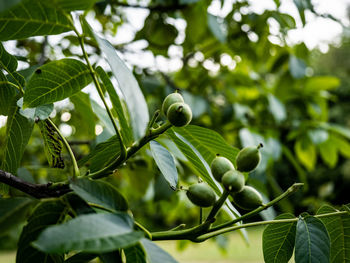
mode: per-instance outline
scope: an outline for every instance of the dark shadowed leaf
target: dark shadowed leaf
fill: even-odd
[[[340,216],[340,215],[328,217],[320,217],[320,221],[321,220],[325,226],[329,234],[330,238],[331,245],[330,252],[330,262],[335,263],[347,262],[350,257],[350,215],[348,214]],[[324,205],[317,211],[317,215],[336,212],[337,210],[330,206]]]
[[[46,64],[37,69],[30,79],[29,79],[24,97],[24,107],[34,107],[62,100],[73,95],[82,89],[90,83],[92,79],[89,70],[85,64],[75,59],[63,59],[61,60],[53,61]]]
[[[288,263],[293,253],[295,241],[296,227],[296,222],[292,222],[288,223],[272,224],[266,227],[263,233],[263,245],[264,261],[267,263]],[[291,214],[283,214],[275,218],[274,220],[295,218],[295,216]]]
[[[2,168],[6,171],[15,174],[19,166],[26,146],[28,142],[32,132],[34,122],[26,118],[19,113],[20,107],[19,109],[16,105],[12,105],[10,111],[7,121],[6,133],[7,135],[6,140],[4,148],[4,160],[2,164]]]
[[[84,252],[95,252],[99,253],[104,252],[109,252],[121,248],[127,247],[136,243],[142,238],[143,233],[133,231],[133,222],[129,215],[122,213],[116,214],[89,214],[80,216],[60,225],[53,226],[45,229],[39,236],[37,240],[33,244],[36,248],[49,253],[55,253],[66,252],[74,250],[78,250]]]
[[[62,156],[62,140],[52,125],[48,120],[43,120],[45,121],[38,121],[37,123],[39,127],[44,143],[44,147],[46,156],[50,167],[59,168],[64,168],[64,162]]]
[[[155,141],[151,141],[150,143],[150,147],[152,154],[153,157],[158,167],[166,180],[169,184],[172,189],[175,190],[178,182],[178,175],[176,167],[175,160],[172,154],[165,148],[157,142]]]
[[[38,236],[42,230],[51,225],[54,225],[62,221],[66,212],[66,208],[61,201],[55,200],[48,200],[42,202],[37,206],[35,210],[31,216],[28,220],[28,224],[24,227],[19,240],[17,253],[16,258],[16,263],[31,263],[35,262],[52,263],[59,263],[64,261],[64,254],[46,254],[39,251],[31,246],[31,242],[37,239]]]
[[[70,257],[63,262],[68,263],[84,263],[89,262],[94,259],[98,256],[97,254],[87,253],[78,253]]]
[[[106,141],[98,144],[96,146],[90,153],[78,162],[79,165],[82,165],[86,163],[86,162],[90,163],[89,168],[91,172],[94,172],[104,167],[118,157],[118,156],[120,152],[120,144],[119,139],[117,135],[114,135]]]
[[[5,234],[13,227],[25,220],[29,210],[32,206],[34,200],[29,198],[23,197],[13,197],[15,198],[4,199],[0,199],[0,235],[4,235]]]
[[[139,243],[135,245],[124,249],[124,253],[126,258],[126,263],[146,263],[146,253],[141,243]]]
[[[106,182],[97,180],[91,181],[93,180],[85,179],[73,180],[69,187],[78,195],[87,202],[96,204],[111,210],[118,211],[127,211],[128,207],[127,201],[121,193],[112,185]]]
[[[38,0],[39,1],[25,0],[3,12],[0,15],[0,24],[2,25],[0,29],[0,40],[2,41],[27,38],[32,36],[51,35],[59,34],[68,31],[72,30],[72,24],[63,12],[56,8],[47,6],[44,1]]]
[[[310,216],[300,217],[297,224],[297,229],[295,243],[295,262],[298,263],[314,263],[312,262],[328,263],[330,256],[330,239],[326,228],[320,219]]]

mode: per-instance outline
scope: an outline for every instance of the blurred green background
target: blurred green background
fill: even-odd
[[[319,1],[271,1],[270,6],[257,9],[257,2],[251,1],[166,0],[111,2],[106,0],[96,3],[91,10],[86,11],[88,19],[96,29],[107,36],[118,51],[133,69],[148,103],[151,114],[161,106],[162,101],[166,95],[179,89],[193,111],[193,124],[213,129],[222,135],[229,144],[239,148],[263,143],[262,160],[258,168],[250,175],[247,183],[255,187],[263,194],[265,201],[273,199],[295,182],[302,182],[306,185],[302,190],[252,220],[270,219],[281,212],[291,212],[297,215],[303,211],[313,213],[323,204],[339,205],[349,203],[350,173],[350,54],[349,15],[341,18],[331,15],[333,3],[329,3],[329,14],[319,9]],[[168,229],[182,223],[193,225],[198,222],[198,209],[190,204],[183,193],[175,193],[168,187],[156,166],[148,149],[144,149],[113,176],[107,179],[118,187],[128,199],[135,218],[152,230]],[[108,139],[111,135],[104,127],[97,98],[90,86],[70,99],[56,104],[52,118],[69,140],[78,159],[83,158],[99,143]],[[182,262],[209,262],[219,258],[226,262],[262,262],[261,229],[250,232],[251,248],[246,248],[243,240],[236,232],[229,239],[225,236],[206,243],[190,245],[182,244],[186,249],[182,252],[175,251],[176,242],[167,242],[163,246]],[[19,60],[23,75],[29,76],[38,65],[65,56],[81,56],[76,37],[68,33],[61,36],[39,37],[4,43],[5,48]],[[39,129],[35,127],[20,168],[16,175],[31,182],[61,181],[67,178],[70,169],[49,169]],[[305,32],[312,21],[323,21],[336,24],[342,33],[325,43],[309,48],[303,40],[293,40],[293,32]],[[162,135],[161,140],[176,153],[180,184],[185,186],[199,180],[184,156]],[[0,262],[13,262],[13,254],[20,231],[19,227],[0,234]],[[91,60],[108,70],[100,52],[93,42],[86,41]],[[0,146],[4,143],[6,130],[4,117],[0,120]],[[88,93],[98,103],[91,104],[85,99]],[[11,196],[22,195],[18,191],[11,189]],[[69,165],[69,155],[64,155],[65,162]],[[220,250],[227,250],[226,254],[221,254]],[[219,220],[226,219],[224,214]]]

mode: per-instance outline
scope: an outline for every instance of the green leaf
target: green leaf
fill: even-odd
[[[325,164],[327,164],[330,168],[334,168],[336,166],[338,159],[338,154],[337,149],[338,151],[337,145],[333,142],[332,138],[329,138],[328,140],[324,142],[319,145],[320,155]]]
[[[65,11],[83,10],[86,10],[91,8],[94,4],[95,3],[99,1],[100,0],[73,0],[75,1],[67,0],[53,0],[53,6],[55,5],[61,8]]]
[[[293,0],[294,3],[298,9],[300,17],[304,26],[305,26],[306,22],[305,17],[305,10],[309,9],[312,10],[313,10],[313,6],[312,5],[311,0]]]
[[[17,106],[13,105],[10,110],[10,113],[7,120],[6,134],[7,134],[4,150],[4,160],[2,164],[3,169],[13,174],[16,174],[17,169],[19,166],[26,146],[28,142],[31,135],[34,123],[30,120],[21,115]]]
[[[121,133],[125,143],[128,144],[132,143],[133,139],[132,130],[128,123],[128,122],[125,116],[127,116],[127,112],[124,112],[121,101],[112,83],[107,74],[101,67],[97,67],[96,71],[102,81],[102,83],[107,91],[110,97],[113,107],[113,108],[117,114],[118,119],[120,127]]]
[[[64,254],[51,254],[49,255],[41,252],[30,245],[32,241],[36,240],[41,231],[47,227],[61,222],[64,217],[66,213],[66,208],[61,201],[51,199],[51,200],[42,201],[36,208],[32,215],[28,220],[28,224],[24,227],[19,240],[18,244],[18,248],[16,258],[16,263],[31,263],[35,262],[52,263],[59,263],[64,261]]]
[[[64,168],[64,162],[62,156],[62,149],[63,145],[62,140],[61,138],[52,125],[48,120],[43,120],[45,121],[38,121],[37,123],[39,127],[44,143],[44,147],[46,156],[48,160],[50,167],[57,168]]]
[[[307,170],[311,171],[314,169],[316,162],[316,150],[315,146],[311,143],[309,139],[305,137],[303,137],[295,142],[295,151],[297,156],[299,160],[307,169]]]
[[[319,125],[320,127],[328,130],[338,134],[342,136],[343,136],[349,140],[350,140],[350,129],[344,126],[332,123],[320,123]]]
[[[295,244],[295,263],[311,263],[316,262],[323,263],[328,263],[330,256],[330,239],[326,228],[320,219],[310,216],[300,217],[297,224],[297,228]]]
[[[24,107],[34,107],[59,101],[71,96],[79,91],[89,84],[92,79],[87,66],[83,63],[74,59],[61,59],[63,60],[53,61],[46,64],[37,69],[28,82],[24,96]]]
[[[0,199],[0,236],[5,234],[13,227],[25,220],[29,210],[33,204],[33,200],[29,198],[23,197],[17,197],[13,198],[5,199]]]
[[[336,88],[340,85],[340,81],[338,78],[331,76],[314,76],[316,77],[309,78],[306,83],[305,88],[305,90],[309,92],[314,94],[315,92],[323,90],[332,90]]]
[[[229,159],[233,163],[235,163],[235,159],[240,149],[233,147],[226,142],[220,134],[210,129],[198,126],[193,125],[189,125],[183,128],[173,128],[176,133],[180,134],[190,142],[201,154],[207,163],[210,164],[215,157],[218,153],[223,156]]]
[[[200,43],[201,40],[203,40],[203,36],[207,33],[207,19],[202,19],[206,17],[207,17],[207,3],[204,1],[199,1],[199,2],[193,5],[191,5],[181,11],[187,23],[186,29],[185,34],[186,32],[186,42],[187,42],[194,45]]]
[[[3,12],[9,9],[13,6],[18,4],[18,3],[22,1],[23,0],[10,0],[12,1],[4,0],[0,0],[0,12]]]
[[[9,73],[16,71],[18,65],[17,60],[14,56],[8,53],[3,46],[2,42],[1,44],[0,42],[0,67],[5,70]]]
[[[106,141],[98,144],[96,146],[90,153],[78,162],[79,166],[83,165],[84,163],[89,162],[90,164],[89,168],[91,172],[94,172],[106,166],[115,159],[117,158],[120,153],[120,146],[119,139],[117,135],[114,135]]]
[[[178,175],[176,167],[175,160],[172,154],[165,148],[162,145],[155,141],[151,141],[150,143],[150,147],[152,155],[157,165],[165,179],[169,184],[172,189],[175,190],[178,182]]]
[[[9,113],[11,105],[12,104],[17,93],[17,91],[15,87],[14,88],[0,69],[0,115],[5,115],[6,117]]]
[[[289,59],[289,69],[292,76],[296,79],[303,78],[305,75],[306,69],[306,65],[304,61],[303,60],[292,55],[291,55]]]
[[[0,68],[5,70],[8,74],[8,78],[5,77],[1,77],[1,80],[2,84],[6,84],[10,85],[12,83],[6,83],[10,81],[19,87],[23,87],[25,83],[25,81],[22,75],[21,75],[17,72],[15,72],[18,66],[17,59],[6,51],[3,46],[1,42],[0,44]]]
[[[45,229],[39,236],[37,240],[33,244],[36,248],[49,253],[53,253],[68,252],[74,250],[78,250],[84,252],[95,252],[97,253],[113,251],[119,248],[124,248],[132,245],[138,242],[142,237],[144,233],[133,231],[133,222],[129,215],[121,213],[116,214],[89,214],[80,216],[60,225],[53,226]]]
[[[346,158],[350,158],[350,143],[346,140],[338,136],[334,135],[331,136],[332,140],[332,141],[335,145],[340,153]]]
[[[295,241],[296,227],[296,222],[291,222],[289,223],[271,224],[266,227],[263,233],[263,245],[264,261],[267,263],[271,262],[274,263],[288,263],[293,253],[294,245]],[[276,217],[275,220],[284,219],[288,219],[295,218],[295,216],[289,213],[285,213],[287,214],[282,214]]]
[[[217,39],[219,41],[222,43],[225,43],[227,38],[227,31],[223,22],[218,20],[220,19],[216,16],[209,13],[207,13],[207,20],[208,26],[212,33]]]
[[[73,29],[71,22],[63,12],[56,8],[45,5],[45,1],[40,1],[24,0],[10,9],[0,13],[0,24],[2,24],[0,31],[0,41],[2,41],[27,38],[32,36],[53,35],[69,31]]]
[[[37,120],[45,120],[49,117],[52,112],[54,108],[54,106],[53,104],[49,104],[41,105],[35,108],[27,108],[23,109],[23,98],[22,98],[17,101],[17,106],[21,108],[20,110],[20,114],[28,119],[36,121]]]
[[[89,32],[92,37],[96,40],[100,48],[104,54],[111,68],[113,74],[116,78],[118,82],[119,87],[123,94],[128,108],[135,139],[141,138],[144,134],[146,128],[149,121],[149,117],[148,106],[136,79],[135,78],[132,73],[121,58],[118,55],[112,44],[105,39],[100,37],[95,33],[93,31],[86,21],[84,21],[85,27]]]
[[[139,243],[135,245],[124,249],[124,253],[126,258],[126,263],[146,263],[146,253],[141,243]]]
[[[338,216],[324,217],[320,217],[320,221],[321,220],[325,226],[329,234],[330,238],[331,245],[330,250],[330,262],[334,263],[338,263],[345,262],[350,258],[350,215],[336,215]],[[337,212],[337,210],[330,206],[324,205],[317,211],[317,215]]]
[[[177,262],[172,256],[162,249],[157,245],[153,242],[147,239],[142,239],[141,242],[145,250],[146,250],[148,262],[151,263],[177,263]]]
[[[87,253],[78,253],[70,257],[63,262],[68,263],[84,263],[89,262],[94,259],[98,256],[97,254]]]
[[[128,211],[128,205],[126,200],[122,194],[112,185],[106,182],[98,180],[93,181],[86,178],[84,179],[75,180],[70,184],[70,188],[78,195],[83,199],[88,202],[96,204],[108,209],[116,211]]]

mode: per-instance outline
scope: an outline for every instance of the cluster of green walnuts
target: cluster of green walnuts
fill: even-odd
[[[210,168],[215,179],[222,184],[225,189],[232,196],[234,204],[244,210],[252,210],[257,208],[263,204],[261,195],[257,190],[250,186],[245,185],[245,177],[243,172],[251,172],[257,167],[260,161],[261,157],[259,150],[262,146],[262,144],[256,147],[247,147],[242,149],[238,154],[236,158],[236,164],[237,170],[235,169],[233,164],[227,158],[217,155],[212,162]],[[187,195],[191,202],[200,207],[208,207],[213,206],[216,201],[216,196],[213,190],[205,183],[201,182],[190,186],[187,192]]]
[[[243,209],[248,210],[254,209],[262,205],[262,196],[257,190],[250,186],[245,186],[245,177],[243,172],[251,172],[257,167],[261,159],[261,155],[259,149],[263,146],[261,144],[256,147],[246,147],[239,152],[236,158],[237,171],[234,167],[230,160],[219,155],[215,157],[211,164],[211,171],[215,179],[223,185],[226,191],[230,193],[233,198],[234,204]],[[176,92],[168,95],[164,100],[162,106],[162,111],[172,125],[178,127],[182,127],[188,125],[192,118],[192,111],[188,104],[185,103],[181,94]],[[200,207],[212,207],[216,201],[216,196],[212,188],[205,183],[201,182],[190,186],[187,192],[187,196],[192,203]]]

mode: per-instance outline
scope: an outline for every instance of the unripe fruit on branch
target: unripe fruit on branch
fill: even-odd
[[[217,155],[213,160],[210,166],[211,170],[212,173],[215,179],[219,182],[221,182],[223,175],[230,170],[234,170],[234,167],[230,160],[227,159],[227,158]]]
[[[176,127],[181,127],[185,126],[189,124],[192,118],[192,113],[191,108],[187,104],[182,102],[178,102],[171,105],[167,112],[167,117],[170,123]]]
[[[263,204],[262,197],[260,193],[254,188],[250,186],[244,186],[242,191],[239,192],[233,195],[234,204],[235,204],[239,207],[245,210],[252,210],[257,208]]]
[[[164,100],[162,106],[162,113],[163,111],[164,115],[167,115],[168,110],[172,104],[180,102],[184,102],[182,95],[178,93],[170,93]]]
[[[231,170],[227,172],[226,172],[222,178],[222,183],[226,190],[232,193],[236,193],[242,191],[245,183],[245,179],[244,175],[240,172],[235,170]]]
[[[208,207],[212,206],[215,202],[216,201],[216,197],[214,192],[212,188],[205,183],[199,183],[190,186],[186,194],[190,201],[194,204],[200,207]]]
[[[256,147],[246,147],[241,150],[238,154],[236,158],[236,160],[237,170],[243,172],[250,172],[254,170],[258,165],[260,161],[261,157],[261,154],[259,150],[264,145],[260,144]]]

